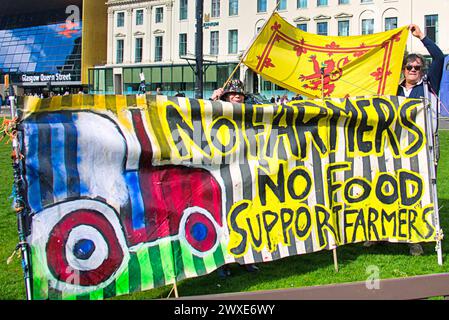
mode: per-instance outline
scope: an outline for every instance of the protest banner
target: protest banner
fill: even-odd
[[[337,99],[293,101],[285,105],[249,105],[150,95],[122,96],[75,95],[43,99],[24,97],[19,106],[19,126],[23,165],[25,216],[24,230],[32,259],[32,298],[37,299],[101,299],[154,288],[210,273],[225,264],[235,262],[242,264],[272,261],[290,256],[334,249],[338,246],[367,240],[411,243],[436,241],[440,231],[429,149],[427,116],[423,101],[392,96],[380,96]]]

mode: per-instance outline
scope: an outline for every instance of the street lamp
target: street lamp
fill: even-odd
[[[203,99],[203,17],[204,5],[203,0],[196,0],[196,50],[195,54],[196,58],[196,68],[195,97],[197,99]]]

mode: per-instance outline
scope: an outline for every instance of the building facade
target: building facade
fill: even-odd
[[[147,91],[154,91],[160,86],[165,94],[170,95],[183,90],[189,97],[194,97],[194,64],[196,21],[196,0],[109,0],[106,5],[108,6],[108,46],[107,63],[90,70],[89,75],[91,93],[136,93],[142,80],[145,79]],[[444,35],[443,30],[448,30],[449,20],[449,0],[280,0],[278,11],[280,15],[292,24],[308,32],[332,36],[360,35],[380,32],[412,23],[418,24],[424,32],[436,42],[445,53],[449,53],[449,38]],[[222,86],[237,64],[243,54],[275,8],[277,0],[204,0],[203,51],[206,62],[204,97],[208,97],[215,88]],[[242,65],[236,76],[244,80],[248,91],[262,93],[268,96],[287,93],[285,90],[263,79]],[[427,53],[420,41],[410,35],[407,47],[407,52]]]

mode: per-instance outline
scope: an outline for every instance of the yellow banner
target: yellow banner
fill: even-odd
[[[375,95],[396,95],[399,81],[404,52],[408,35],[408,28],[404,27],[380,33],[368,35],[339,37],[321,36],[305,32],[293,26],[283,19],[275,12],[261,31],[248,52],[243,62],[254,71],[270,81],[291,91],[310,97],[323,97],[344,98],[352,96]]]

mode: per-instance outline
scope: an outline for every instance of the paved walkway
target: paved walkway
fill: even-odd
[[[449,118],[441,118],[439,121],[439,130],[449,130]]]

